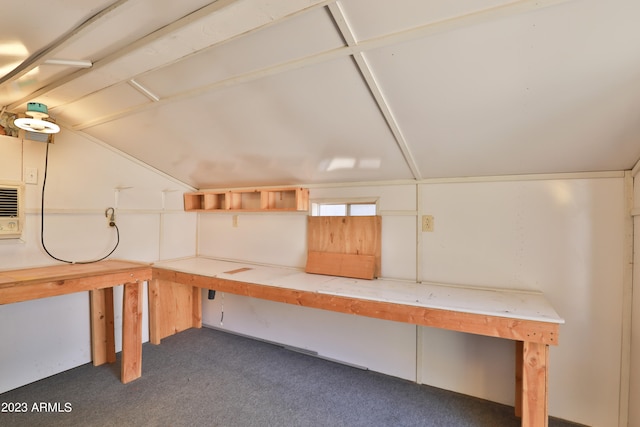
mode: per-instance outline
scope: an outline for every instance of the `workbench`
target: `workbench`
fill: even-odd
[[[62,264],[13,270],[0,270],[0,305],[20,302],[86,291],[90,292],[91,320],[91,343],[93,364],[97,366],[102,364],[116,362],[114,329],[113,286],[124,285],[123,308],[121,375],[121,382],[127,383],[141,376],[142,354],[142,283],[151,280],[153,268],[148,264],[116,260],[106,260],[95,263],[83,264]]]
[[[121,382],[127,383],[141,376],[142,356],[142,282],[149,281],[149,310],[150,342],[158,345],[162,338],[192,327],[202,327],[201,288],[273,301],[424,326],[502,338],[515,341],[516,413],[521,417],[523,427],[543,427],[548,425],[548,374],[549,346],[558,344],[559,326],[564,322],[541,293],[490,289],[388,280],[363,280],[305,273],[299,269],[256,265],[196,257],[150,264],[111,260],[88,264],[68,264],[0,271],[0,305],[85,291],[90,291],[92,355],[94,366],[115,361],[113,286],[124,285]]]
[[[489,289],[377,279],[371,280],[354,279],[305,273],[299,269],[256,265],[197,257],[161,262],[153,264],[153,279],[149,286],[150,342],[158,345],[162,338],[192,327],[202,327],[201,288],[261,299],[351,314],[513,340],[515,344],[516,357],[515,378],[516,390],[515,409],[524,427],[548,427],[548,379],[549,345],[558,345],[559,327],[564,322],[540,292]]]

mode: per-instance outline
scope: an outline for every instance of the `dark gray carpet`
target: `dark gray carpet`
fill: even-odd
[[[126,385],[119,383],[119,363],[97,367],[88,364],[0,395],[0,402],[6,410],[8,403],[26,402],[28,413],[0,413],[0,425],[5,426],[330,426],[362,426],[513,427],[521,425],[510,407],[347,366],[284,349],[275,345],[204,328],[199,330],[192,329],[165,339],[160,346],[143,344],[143,377]],[[551,418],[549,427],[568,427],[576,425]],[[42,401],[43,408],[57,412],[35,412]]]

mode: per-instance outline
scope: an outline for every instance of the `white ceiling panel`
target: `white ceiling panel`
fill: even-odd
[[[206,51],[137,78],[138,82],[162,98],[168,97],[200,87],[204,87],[226,79],[233,79],[240,75],[245,75],[251,72],[344,46],[344,42],[335,28],[334,24],[325,8],[317,8],[290,19],[277,26],[270,26],[251,34],[214,47]]]
[[[70,126],[74,126],[89,120],[95,117],[101,117],[110,115],[116,112],[151,103],[148,98],[131,86],[123,84],[113,86],[106,90],[100,91],[78,100],[50,110],[51,116],[55,115],[56,119]]]
[[[182,16],[210,2],[206,0],[192,0],[177,2],[168,0],[144,1],[128,1],[73,0],[69,1],[49,1],[47,5],[51,10],[39,4],[37,14],[29,7],[12,8],[12,19],[5,19],[0,32],[0,77],[9,71],[2,72],[3,65],[8,58],[1,53],[14,45],[9,41],[14,37],[25,50],[20,61],[33,62],[35,68],[27,74],[11,84],[0,87],[0,101],[4,104],[20,99],[26,103],[28,95],[41,87],[77,71],[77,68],[41,63],[48,59],[81,60],[96,61],[111,53],[123,48],[135,40],[173,21],[176,16]],[[38,57],[45,52],[49,52],[47,57]],[[69,100],[74,98],[69,95],[61,99]],[[144,16],[145,20],[140,20],[140,16]],[[51,19],[54,12],[56,19]],[[54,96],[49,99],[58,99]]]
[[[215,91],[195,99],[169,104],[151,112],[145,112],[85,131],[103,140],[118,141],[114,146],[136,157],[143,157],[152,165],[190,184],[203,187],[239,186],[261,184],[293,184],[301,182],[335,182],[365,179],[409,179],[411,175],[360,75],[350,59],[345,58]]]
[[[130,43],[174,22],[178,18],[183,17],[209,4],[212,0],[140,0],[134,1],[128,0],[89,28],[85,30],[82,37],[76,38],[55,53],[58,57],[73,59],[86,59],[97,61],[112,53],[124,48]],[[118,34],[114,38],[114,31],[117,27]]]
[[[344,0],[340,2],[357,40],[361,41],[385,35],[404,31],[454,18],[471,15],[480,11],[515,2],[512,0],[460,0],[454,1],[432,0],[397,0],[385,2],[377,2],[373,6],[370,0]]]
[[[416,159],[423,177],[451,177],[455,176],[597,170],[618,170],[632,167],[640,154],[640,148],[632,137],[640,133],[640,124],[634,113],[640,106],[636,93],[640,64],[640,52],[637,48],[635,24],[624,9],[613,10],[608,3],[599,7],[593,1],[589,14],[577,14],[576,5],[569,4],[470,27],[372,51],[367,55],[376,77]],[[616,37],[605,36],[601,19],[614,19],[620,24]],[[565,33],[562,39],[551,35]],[[566,28],[570,16],[571,28]]]
[[[3,18],[0,27],[0,70],[7,72],[3,67],[11,64],[16,65],[63,35],[112,2],[112,0],[68,0],[61,2],[51,2],[56,11],[56,19],[51,19],[50,13],[44,8],[44,14],[34,9],[39,9],[40,4],[21,5],[15,4],[11,7],[3,7]],[[3,71],[0,76],[4,75]]]
[[[40,87],[41,79],[39,79],[39,69],[37,68],[32,70],[29,73],[22,76],[18,79],[5,84],[0,87],[0,102],[3,106],[8,104],[15,99],[20,99],[27,96]],[[14,69],[15,64],[11,64],[6,71],[7,73]],[[4,70],[0,70],[1,74]]]
[[[91,70],[80,70],[70,79],[61,79],[59,83],[46,86],[46,92],[57,92],[50,98],[62,103],[71,101],[109,86],[138,76],[149,71],[188,57],[209,47],[243,34],[247,35],[257,29],[268,26],[275,20],[286,19],[306,10],[320,0],[290,0],[274,3],[267,0],[220,0],[212,2],[188,14],[189,9],[201,5],[201,1],[194,0],[177,7],[166,8],[152,0],[137,1],[133,6],[125,0],[119,0],[123,4],[106,14],[91,27],[82,30],[82,38],[74,38],[65,42],[63,48],[75,53],[78,45],[92,45],[96,53],[90,57],[95,61]],[[135,32],[119,30],[132,27],[127,22],[151,15],[152,19],[142,18],[143,25],[133,26],[144,29]],[[165,25],[166,18],[172,14],[175,20]],[[23,107],[28,100],[24,99],[17,105]],[[109,29],[110,37],[104,35],[105,27]],[[161,12],[151,13],[157,6]]]

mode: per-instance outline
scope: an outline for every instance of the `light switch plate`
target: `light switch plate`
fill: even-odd
[[[25,183],[28,184],[34,184],[34,185],[38,183],[38,169],[36,168],[26,168],[25,171]]]

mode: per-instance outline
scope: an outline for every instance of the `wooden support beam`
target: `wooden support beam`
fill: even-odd
[[[116,359],[115,345],[114,322],[113,288],[104,288],[90,291],[91,332],[92,361],[94,366],[98,366],[107,363],[114,363]]]
[[[192,305],[191,318],[192,322],[191,327],[196,328],[202,328],[202,292],[201,288],[188,286],[187,289],[191,287],[192,299]]]
[[[142,373],[142,291],[141,293],[142,284],[138,282],[124,284],[123,307],[123,330],[121,379],[122,383],[127,383],[140,377]]]
[[[533,342],[523,342],[522,385],[522,427],[548,427],[548,365],[549,347],[545,344]]]
[[[149,316],[149,324],[150,334],[149,338],[151,343],[155,345],[159,345],[162,339],[161,332],[161,326],[162,312],[160,308],[160,280],[156,279],[152,279],[148,284],[148,294]]]
[[[518,417],[522,417],[523,381],[522,375],[523,369],[523,347],[524,343],[521,341],[515,341],[515,415]]]

